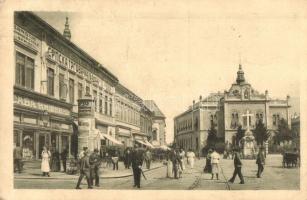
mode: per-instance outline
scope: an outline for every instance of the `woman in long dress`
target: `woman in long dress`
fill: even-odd
[[[167,158],[166,156],[167,160],[167,172],[166,176],[167,178],[171,178],[173,174],[173,167],[171,157],[171,153],[169,150],[167,153]]]
[[[181,167],[182,171],[186,169],[185,168],[184,159],[186,155],[185,156],[185,152],[181,147],[180,151],[179,156],[180,154],[181,163]]]
[[[41,155],[42,159],[41,168],[42,173],[43,171],[43,176],[48,175],[46,176],[50,177],[50,169],[49,162],[51,154],[49,150],[48,151],[46,147],[44,147]]]
[[[195,158],[195,154],[190,148],[189,151],[187,153],[188,162],[191,169],[195,168],[194,167]]]

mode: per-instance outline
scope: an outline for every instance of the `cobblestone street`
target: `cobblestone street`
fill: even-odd
[[[221,161],[220,180],[211,180],[211,174],[205,174],[202,172],[205,161],[203,158],[197,161],[194,169],[187,168],[184,172],[182,178],[177,180],[170,178],[166,178],[166,167],[160,164],[155,164],[154,169],[146,172],[145,173],[147,180],[142,179],[141,186],[141,190],[153,190],[157,189],[166,190],[220,190],[272,190],[276,189],[281,190],[287,189],[294,190],[298,190],[300,185],[299,172],[299,168],[282,168],[281,163],[283,158],[279,155],[269,155],[266,160],[266,165],[262,178],[256,178],[257,165],[255,164],[255,160],[243,160],[243,166],[242,171],[245,181],[244,185],[239,184],[238,176],[234,184],[230,184],[226,181],[232,176],[233,170],[233,161],[224,159]],[[72,189],[75,187],[77,180],[77,176],[59,175],[48,178],[29,176],[16,175],[14,183],[16,188],[47,189]],[[124,174],[121,170],[113,173],[113,179],[111,175],[106,179],[107,175],[102,173],[100,181],[101,181],[100,187],[96,187],[95,189],[133,189],[133,178],[131,175],[131,171],[126,170]],[[82,185],[83,189],[87,189],[85,179]],[[122,178],[118,176],[122,174]]]

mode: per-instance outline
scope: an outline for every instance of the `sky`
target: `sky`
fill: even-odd
[[[205,3],[194,1],[174,6],[169,2],[150,1],[142,6],[132,6],[120,4],[106,6],[99,9],[94,9],[90,12],[85,11],[71,12],[35,12],[42,18],[59,31],[63,33],[66,15],[69,21],[73,42],[93,57],[119,78],[120,82],[143,99],[153,99],[166,116],[167,134],[167,142],[171,142],[173,138],[173,118],[187,109],[194,99],[198,99],[200,94],[204,97],[213,92],[228,90],[235,80],[239,62],[242,64],[246,80],[257,90],[262,93],[267,89],[271,97],[283,99],[288,95],[293,99],[293,112],[299,113],[300,79],[300,69],[304,46],[302,41],[301,22],[296,10],[285,4],[277,5],[281,8],[272,13],[269,9],[255,6],[246,7],[246,9],[232,8],[230,4],[211,5],[208,9]]]

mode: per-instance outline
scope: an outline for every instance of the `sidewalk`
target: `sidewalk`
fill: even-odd
[[[79,173],[78,173],[74,175],[70,175],[63,172],[50,172],[50,177],[45,176],[42,176],[42,173],[40,169],[41,165],[41,161],[28,161],[24,163],[24,169],[22,173],[14,173],[14,179],[78,179],[79,175]],[[100,170],[100,177],[103,178],[107,179],[112,178],[120,178],[132,176],[132,167],[129,168],[131,169],[125,169],[123,162],[119,162],[119,170],[113,170],[112,166],[108,167],[101,167]],[[144,166],[143,164],[143,171],[145,172],[160,168],[164,166],[162,162],[153,162],[151,163],[151,167],[148,171]],[[106,166],[103,163],[102,166]]]

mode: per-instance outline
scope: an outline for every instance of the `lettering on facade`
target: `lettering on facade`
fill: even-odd
[[[30,49],[38,50],[39,48],[39,40],[34,36],[29,33],[20,27],[16,25],[15,24],[14,31],[14,39],[19,42],[26,46],[32,48]]]
[[[50,59],[58,64],[63,67],[72,71],[76,73],[80,76],[90,81],[99,83],[99,79],[92,73],[86,70],[76,62],[65,56],[61,53],[55,49],[51,47],[48,47],[48,51],[46,53],[46,57]]]
[[[16,95],[14,95],[14,103],[20,105],[32,108],[37,109],[44,111],[47,111],[53,113],[68,115],[70,115],[70,111],[67,109],[62,108],[57,106],[52,105],[40,102],[37,101],[29,98]]]

